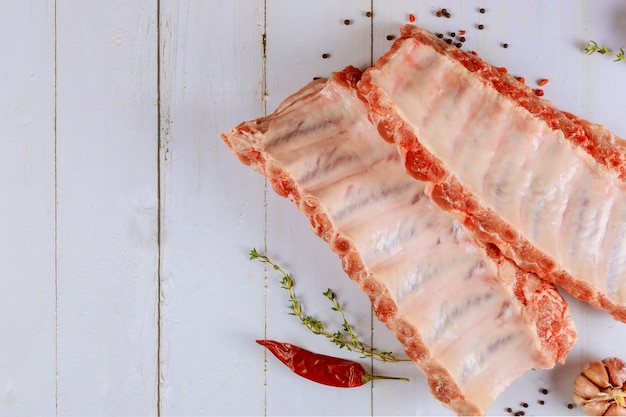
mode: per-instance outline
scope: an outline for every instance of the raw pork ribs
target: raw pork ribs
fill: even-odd
[[[532,91],[502,69],[493,67],[476,57],[440,41],[432,34],[412,26],[406,26],[390,51],[365,73],[358,92],[369,103],[370,115],[384,138],[397,144],[408,172],[417,179],[427,182],[426,192],[440,207],[453,215],[484,242],[495,245],[522,268],[561,286],[574,296],[608,312],[621,321],[626,321],[626,160],[623,151],[624,142],[603,128],[559,111],[552,104],[535,96]]]
[[[395,333],[409,356],[425,374],[433,395],[455,412],[465,415],[485,413],[495,398],[516,378],[531,368],[552,368],[556,361],[563,361],[575,339],[575,330],[566,304],[553,285],[517,267],[503,256],[496,246],[477,243],[460,222],[436,206],[424,191],[428,185],[407,175],[396,147],[382,140],[376,126],[368,119],[368,107],[357,96],[355,86],[361,75],[359,70],[350,67],[326,80],[314,81],[289,98],[271,116],[240,124],[222,137],[242,162],[265,175],[277,193],[292,200],[310,220],[313,229],[341,258],[344,270],[370,298],[376,315]]]

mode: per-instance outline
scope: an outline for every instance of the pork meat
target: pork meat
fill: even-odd
[[[279,195],[289,198],[310,220],[312,228],[341,258],[344,270],[370,298],[375,313],[396,335],[408,355],[426,375],[432,394],[446,406],[463,415],[484,414],[497,396],[515,379],[530,368],[552,368],[557,361],[563,361],[577,337],[567,305],[554,286],[520,269],[502,255],[496,246],[479,244],[459,221],[437,207],[425,193],[426,183],[415,180],[406,174],[396,147],[382,140],[375,125],[368,119],[368,108],[357,96],[355,86],[361,75],[359,70],[349,67],[326,80],[314,81],[289,98],[270,116],[241,124],[222,136],[227,145],[243,163],[262,173]]]
[[[574,296],[608,312],[621,321],[626,321],[626,164],[623,151],[625,142],[602,127],[560,111],[551,103],[536,96],[533,91],[500,68],[493,67],[476,56],[442,42],[429,32],[407,24],[402,30],[402,35],[374,67],[366,71],[359,86],[359,93],[370,105],[370,115],[384,138],[397,144],[408,172],[418,180],[427,182],[426,192],[441,208],[452,214],[483,242],[495,245],[522,268],[563,287]]]

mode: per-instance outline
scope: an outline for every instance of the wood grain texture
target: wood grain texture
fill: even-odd
[[[211,2],[178,0],[162,3],[161,10],[161,203],[162,241],[161,252],[161,415],[259,415],[264,413],[265,398],[263,352],[253,341],[264,336],[264,284],[262,268],[248,261],[249,249],[264,246],[264,181],[262,177],[241,166],[220,139],[219,133],[247,118],[263,115],[263,71],[262,38],[264,23],[263,1]]]
[[[156,2],[147,0],[132,2],[69,1],[57,0],[57,91],[58,289],[58,415],[154,415],[157,410],[157,204],[157,59]]]
[[[494,64],[504,66],[534,86],[539,78],[549,78],[545,96],[562,108],[605,125],[620,136],[626,136],[621,100],[626,94],[626,66],[606,56],[587,57],[581,50],[590,38],[615,49],[626,45],[625,8],[622,0],[467,0],[173,0],[101,1],[35,0],[0,3],[0,38],[5,40],[0,58],[0,326],[6,339],[0,346],[0,415],[451,415],[428,392],[423,376],[411,363],[381,364],[362,359],[309,332],[289,313],[288,300],[277,273],[247,259],[252,246],[268,254],[294,276],[296,291],[307,311],[336,329],[342,324],[321,292],[332,287],[362,340],[381,349],[398,352],[402,348],[389,331],[372,317],[368,300],[344,274],[336,256],[310,230],[308,222],[289,201],[276,196],[259,175],[237,161],[218,136],[237,123],[271,113],[281,101],[315,77],[323,77],[350,64],[364,69],[387,50],[411,12],[421,27],[446,34],[466,30],[464,49],[474,50]],[[582,415],[581,409],[568,410],[572,381],[586,360],[621,354],[626,326],[567,296],[581,337],[566,364],[551,371],[529,372],[509,387],[488,412],[497,416],[528,401],[527,415]],[[315,351],[360,361],[373,372],[411,377],[411,382],[380,381],[355,390],[339,390],[316,385],[294,375],[253,341],[259,338],[273,338],[298,344]],[[437,18],[434,12],[445,7],[452,13],[451,19]],[[547,397],[538,393],[542,387],[551,389]]]
[[[3,2],[0,6],[0,39],[5,40],[0,57],[0,216],[0,327],[3,339],[0,349],[0,415],[50,415],[55,413],[55,220],[54,147],[54,1],[41,0],[32,2]]]
[[[274,110],[280,102],[316,77],[326,77],[348,65],[364,68],[370,66],[371,54],[370,41],[371,19],[365,15],[371,9],[369,0],[332,1],[326,0],[316,2],[280,0],[267,3],[267,64],[268,112]],[[348,278],[343,271],[338,257],[328,249],[328,245],[312,233],[308,219],[300,213],[290,201],[278,196],[270,189],[267,207],[267,250],[285,269],[293,274],[295,289],[307,313],[320,318],[334,331],[340,329],[341,322],[339,316],[331,311],[329,301],[321,294],[329,288],[341,294],[352,294],[342,300],[348,311],[360,313],[349,318],[362,337],[369,339],[371,326],[369,301]],[[354,390],[343,390],[322,386],[312,389],[309,381],[295,376],[272,356],[268,356],[266,361],[267,373],[267,415],[366,415],[371,413],[371,387]],[[296,344],[316,352],[358,360],[360,355],[341,350],[321,336],[313,335],[300,324],[299,320],[289,314],[287,293],[279,286],[280,274],[270,273],[267,288],[266,330],[268,338]],[[363,361],[369,368],[370,361]]]

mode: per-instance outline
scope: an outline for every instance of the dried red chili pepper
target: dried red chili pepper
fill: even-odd
[[[409,17],[409,22],[413,23],[413,21],[414,23],[416,19],[414,14],[410,13],[408,17]]]
[[[270,340],[257,340],[256,342],[261,345],[266,347],[270,352],[296,374],[315,382],[329,386],[347,388],[361,386],[375,379],[386,379],[403,380],[408,381],[408,378],[382,376],[372,375],[366,372],[364,368],[360,363],[320,354],[315,353],[294,345]]]

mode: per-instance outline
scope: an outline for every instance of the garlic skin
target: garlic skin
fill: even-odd
[[[614,357],[612,358],[606,358],[601,361],[592,361],[587,363],[583,368],[582,372],[574,379],[574,389],[573,398],[576,404],[581,405],[586,415],[610,415],[615,416],[626,415],[626,385],[626,362]]]

